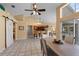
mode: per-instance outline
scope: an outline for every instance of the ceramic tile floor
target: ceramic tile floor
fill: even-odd
[[[5,49],[1,54],[0,52],[0,56],[42,56],[41,50],[40,41],[39,39],[28,39],[24,40],[17,40],[13,43],[15,44],[12,44],[9,48]]]

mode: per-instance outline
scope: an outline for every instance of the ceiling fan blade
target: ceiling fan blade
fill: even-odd
[[[29,14],[32,15],[33,15],[33,13]]]
[[[38,12],[38,15],[40,15],[42,14]]]
[[[26,9],[24,10],[27,11],[32,11],[34,10]]]
[[[37,10],[41,12],[46,11],[45,9],[39,9]]]

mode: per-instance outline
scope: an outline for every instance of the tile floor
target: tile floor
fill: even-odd
[[[0,56],[42,56],[41,48],[40,41],[39,39],[28,39],[24,40],[16,40],[15,43],[1,53],[0,52]]]

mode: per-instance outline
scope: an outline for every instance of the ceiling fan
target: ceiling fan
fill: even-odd
[[[33,3],[32,6],[32,10],[30,9],[25,9],[25,11],[34,11],[30,14],[32,15],[36,15],[34,14],[41,15],[40,11],[41,12],[45,12],[47,10],[43,9],[38,9],[36,3]]]

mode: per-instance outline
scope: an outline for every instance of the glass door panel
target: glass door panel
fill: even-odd
[[[79,19],[76,19],[75,22],[76,22],[75,27],[75,44],[78,44],[79,46]]]
[[[66,21],[62,21],[62,39],[66,42],[72,44],[74,43],[74,20],[64,20]]]

